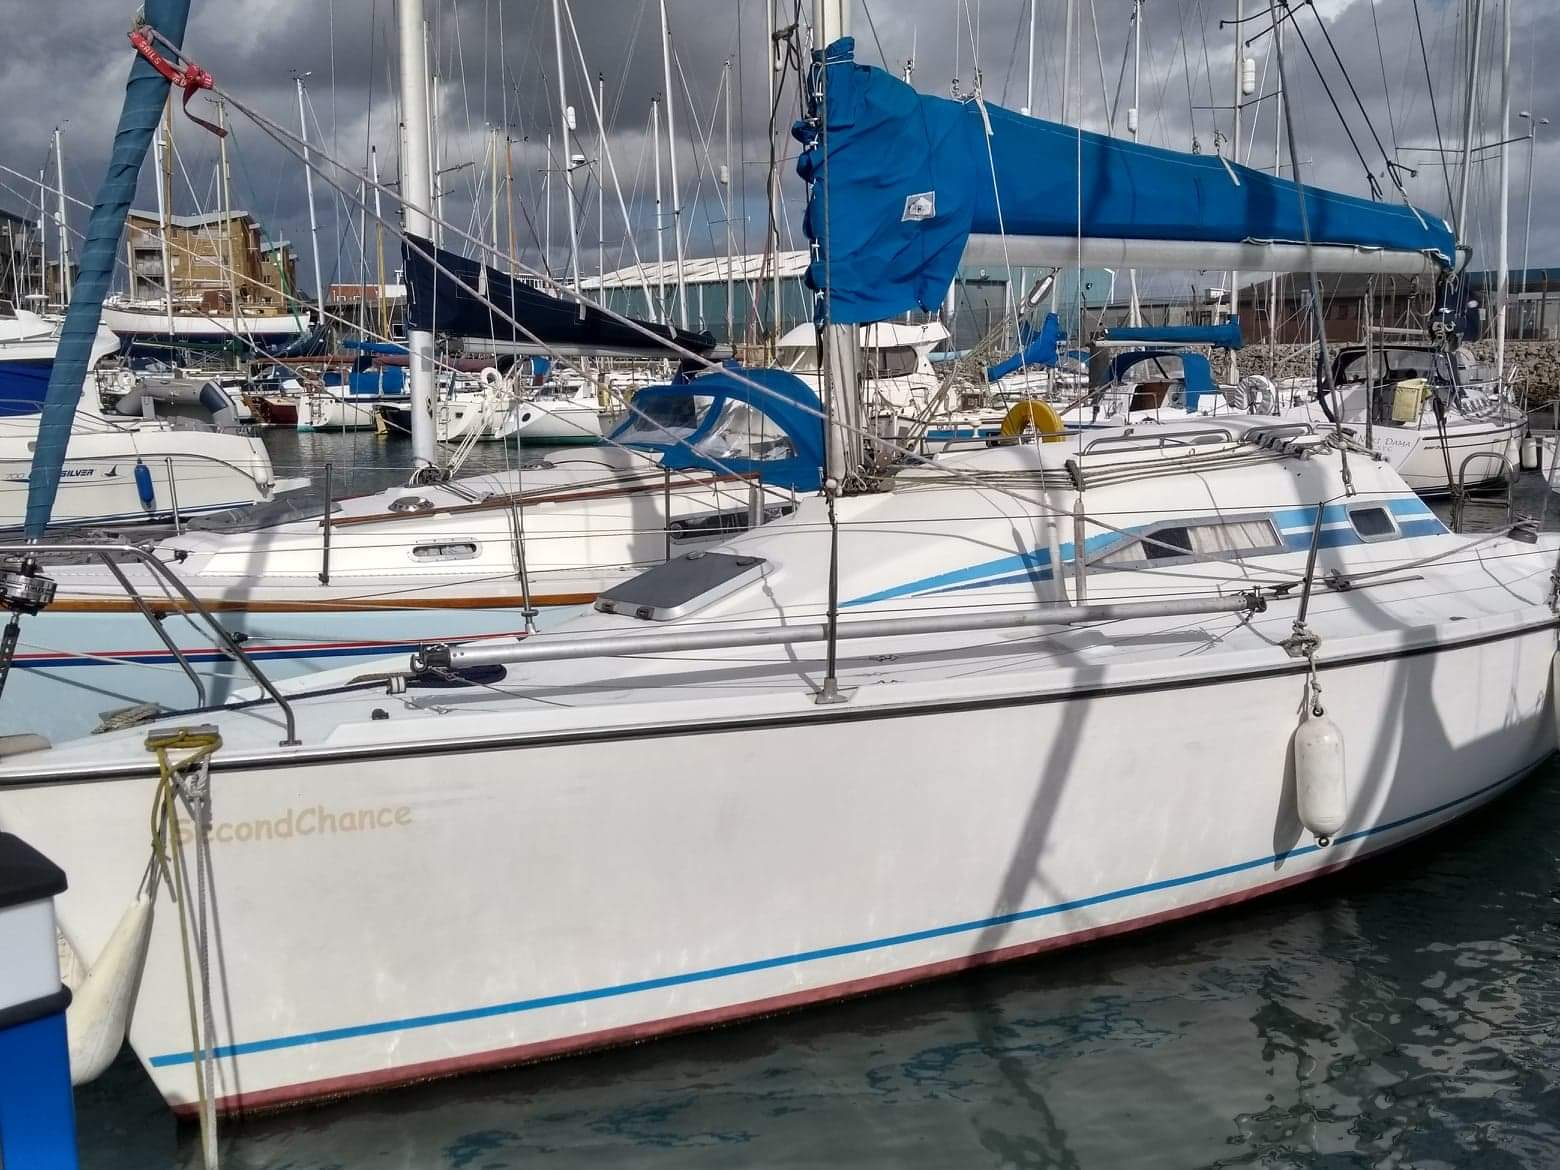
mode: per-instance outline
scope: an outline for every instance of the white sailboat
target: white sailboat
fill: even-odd
[[[1558,540],[1523,529],[1475,538],[1449,534],[1390,466],[1308,426],[1241,417],[996,446],[867,478],[851,315],[877,305],[902,313],[920,275],[889,271],[846,246],[830,257],[847,319],[824,318],[828,481],[787,516],[614,585],[587,616],[531,640],[423,649],[412,660],[318,676],[224,711],[200,711],[51,748],[13,739],[0,766],[0,827],[20,833],[70,870],[59,923],[78,954],[96,956],[145,885],[149,849],[176,840],[211,877],[195,918],[220,924],[193,941],[202,966],[184,961],[188,914],[151,920],[130,1040],[157,1088],[176,1110],[263,1108],[619,1043],[931,977],[1187,916],[1328,874],[1451,821],[1499,795],[1552,753]],[[814,88],[860,112],[861,133],[893,134],[880,111],[920,103],[907,134],[937,122],[959,160],[994,125],[1001,158],[1031,158],[1047,131],[1000,110],[913,96],[888,75],[853,64],[839,5],[819,4],[819,39],[831,46]],[[921,190],[916,156],[832,125],[823,139],[815,105],[805,164],[842,228],[873,221],[869,187],[895,207]],[[1358,201],[1359,222],[1305,243],[1305,256],[1340,259],[1378,239],[1387,263],[1449,264],[1450,232]],[[1285,202],[1307,194],[1244,171],[1239,191],[1198,190],[1250,215],[1193,229],[1238,248],[1295,232]],[[1183,187],[1155,182],[1159,206],[1202,215]],[[1146,171],[1101,176],[1117,189],[1155,179],[1153,156],[1126,154]],[[1067,162],[1093,147],[1068,134],[1055,182],[1073,191]],[[1214,160],[1174,159],[1176,169],[1216,178]],[[402,0],[402,29],[418,33],[418,0]],[[147,842],[147,809],[156,807],[166,836]],[[36,573],[19,572],[7,589],[36,588]]]

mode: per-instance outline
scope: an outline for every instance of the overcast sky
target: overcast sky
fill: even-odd
[[[1367,169],[1395,200],[1382,149],[1420,174],[1401,178],[1415,202],[1445,216],[1458,176],[1444,174],[1437,155],[1404,148],[1446,145],[1460,144],[1466,35],[1463,0],[1417,0],[1434,102],[1410,0],[1321,0],[1318,11],[1360,97],[1356,104],[1312,11],[1300,10],[1285,46],[1298,146],[1307,180],[1367,195]],[[397,170],[393,0],[194,0],[186,48],[236,100],[296,132],[299,115],[292,71],[307,72],[310,137],[348,168],[366,169],[370,142],[389,181]],[[445,174],[447,219],[471,228],[474,188],[485,171],[485,124],[505,127],[513,142],[516,240],[534,263],[545,231],[545,136],[560,133],[550,0],[427,0],[441,80],[442,166],[472,165]],[[8,53],[0,78],[0,163],[31,175],[44,165],[53,128],[63,126],[66,187],[89,201],[101,177],[131,55],[125,36],[131,0],[3,0]],[[689,256],[723,251],[726,227],[711,173],[725,161],[724,113],[717,105],[725,62],[733,73],[733,227],[739,248],[762,249],[768,114],[764,0],[669,0],[681,193]],[[942,94],[981,82],[987,99],[1016,108],[1026,103],[1029,0],[855,0],[858,59],[900,71],[913,54],[916,88]],[[664,88],[656,0],[572,0],[573,15],[588,67],[583,72],[566,28],[566,80],[587,157],[599,154],[587,89],[604,73],[610,148],[641,257],[654,258],[650,104]],[[1145,143],[1210,152],[1229,132],[1234,60],[1233,0],[1147,0],[1144,6],[1140,133]],[[234,201],[299,249],[302,283],[312,288],[304,169],[253,122],[233,114]],[[1071,108],[1092,129],[1107,129],[1107,101],[1123,77],[1115,128],[1123,134],[1132,97],[1131,0],[1080,1]],[[1526,134],[1519,109],[1560,118],[1560,70],[1542,68],[1560,42],[1546,0],[1506,0],[1513,5],[1512,132]],[[1539,128],[1533,182],[1531,265],[1560,263],[1560,226],[1554,222],[1559,125]],[[178,112],[175,211],[187,213],[216,206],[214,139]],[[1034,76],[1036,115],[1060,116],[1064,0],[1039,0]],[[353,220],[332,189],[316,181],[324,280],[355,280],[360,262]],[[1499,140],[1500,0],[1489,0],[1475,122],[1475,141]],[[1478,268],[1493,265],[1497,196],[1496,151],[1473,171],[1469,235]],[[1255,166],[1273,165],[1275,101],[1249,106],[1239,153]],[[1527,205],[1528,143],[1511,150],[1511,262],[1522,262]],[[608,269],[633,262],[609,178],[606,223]],[[583,194],[593,162],[579,173],[584,271],[596,268],[596,196]],[[19,212],[36,203],[36,189],[0,172],[0,205]],[[1276,87],[1267,36],[1250,47],[1261,95]],[[561,179],[553,199],[554,263],[566,255]],[[1264,0],[1246,0],[1248,37],[1267,27]],[[789,222],[797,225],[802,193],[785,164]],[[509,207],[500,191],[499,234],[507,247]],[[153,203],[150,161],[143,172],[142,204]],[[489,187],[483,177],[480,198],[485,232]],[[795,116],[790,94],[780,124]]]

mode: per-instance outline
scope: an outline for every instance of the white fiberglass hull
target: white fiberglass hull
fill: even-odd
[[[214,774],[214,869],[219,890],[220,944],[212,958],[221,1107],[258,1108],[610,1044],[865,991],[1163,922],[1310,879],[1442,825],[1491,798],[1554,750],[1547,694],[1555,634],[1549,624],[1332,663],[1321,675],[1329,712],[1347,742],[1350,816],[1335,845],[1319,850],[1295,820],[1287,756],[1305,664],[1280,657],[1221,675],[1106,682],[1082,691],[920,704],[897,687],[863,691],[842,707],[816,707],[803,687],[760,719],[732,704],[712,703],[696,728],[650,723],[468,744],[435,741],[385,757],[368,741],[334,743],[334,759],[255,768],[236,760]],[[62,929],[83,956],[100,950],[147,864],[143,828],[155,785],[144,767],[135,776],[6,791],[0,778],[0,824],[55,858],[83,858],[59,904]],[[196,1097],[176,914],[159,913],[130,1037],[158,1088],[176,1109],[193,1110]],[[1498,714],[1475,696],[1499,694]]]
[[[557,405],[530,400],[520,400],[513,415],[514,425],[512,432],[523,443],[530,445],[594,444],[600,441],[603,435],[600,412],[596,407],[565,403]]]
[[[374,429],[376,411],[381,402],[379,396],[363,396],[319,394],[308,394],[297,397],[295,429],[301,432],[365,429]],[[388,400],[397,405],[405,403],[404,397]]]
[[[176,509],[183,518],[271,500],[276,485],[270,461],[260,440],[247,435],[122,424],[93,431],[77,430],[69,440],[51,525],[129,524],[171,519]],[[24,516],[36,429],[36,418],[21,422],[0,421],[0,528],[20,527]],[[151,478],[151,499],[144,499],[134,472],[139,461]]]
[[[1422,495],[1448,494],[1461,479],[1468,487],[1498,477],[1504,464],[1517,467],[1521,439],[1526,421],[1518,417],[1512,419],[1468,420],[1447,428],[1445,442],[1436,428],[1373,427],[1373,445],[1394,466],[1408,485]]]

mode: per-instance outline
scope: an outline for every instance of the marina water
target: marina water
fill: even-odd
[[[223,1126],[223,1166],[315,1170],[339,1167],[715,1167],[738,1166],[967,1167],[1550,1167],[1560,1164],[1560,758],[1489,808],[1381,860],[1302,889],[1133,937],[769,1020],[511,1071],[472,1076]],[[77,1092],[82,1166],[115,1170],[200,1165],[197,1131],[175,1123],[128,1051],[105,1077]],[[314,474],[331,461],[338,491],[368,491],[397,481],[410,458],[406,443],[365,433],[275,433],[267,437],[281,474]],[[474,452],[467,473],[513,465],[516,450],[487,444]],[[1529,477],[1518,508],[1538,513],[1544,492]]]

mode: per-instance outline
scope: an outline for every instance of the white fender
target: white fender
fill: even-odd
[[[1346,823],[1348,803],[1344,764],[1344,741],[1340,730],[1325,715],[1306,715],[1293,736],[1293,755],[1297,812],[1301,823],[1317,838],[1320,845],[1326,845]]]
[[[95,1079],[110,1066],[121,1048],[147,954],[153,915],[153,902],[144,893],[131,902],[98,957],[76,990],[66,1016],[72,1084],[80,1085]]]

